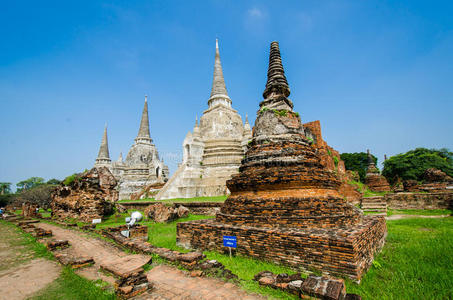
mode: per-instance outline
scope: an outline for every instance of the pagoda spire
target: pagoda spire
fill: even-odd
[[[267,75],[267,81],[265,89],[263,93],[263,98],[265,99],[269,97],[272,93],[286,97],[290,96],[290,89],[285,76],[280,53],[279,46],[278,42],[275,41],[271,43],[270,49],[269,64]]]
[[[212,86],[211,95],[208,101],[208,104],[210,104],[212,100],[220,98],[221,99],[225,99],[229,101],[231,104],[231,100],[228,95],[227,92],[225,83],[223,73],[219,52],[218,39],[216,39],[215,62],[214,66],[214,70]]]
[[[111,162],[109,154],[108,142],[107,127],[107,123],[105,126],[103,135],[100,147],[98,154],[98,156],[96,160],[96,164],[109,163]]]
[[[148,108],[147,95],[145,95],[145,99],[144,106],[141,119],[139,131],[136,139],[134,140],[137,142],[141,140],[142,141],[146,141],[151,142],[149,126]]]

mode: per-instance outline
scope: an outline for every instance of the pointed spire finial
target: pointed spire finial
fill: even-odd
[[[196,113],[196,121],[195,126],[198,126],[198,116]]]
[[[267,81],[265,89],[263,93],[264,99],[268,98],[269,95],[273,93],[277,94],[281,94],[287,98],[290,94],[290,89],[285,76],[280,53],[279,46],[278,42],[275,41],[271,43],[270,49],[269,62],[267,77]]]
[[[145,95],[144,107],[143,110],[140,125],[139,131],[137,136],[136,141],[140,139],[142,140],[146,140],[151,141],[150,135],[149,124],[148,110],[147,95]]]
[[[367,153],[368,161],[369,165],[374,165],[374,163],[373,156],[371,154],[369,149],[367,149]]]
[[[248,114],[246,112],[246,123],[249,123],[248,118]]]
[[[108,143],[107,124],[105,124],[104,132],[99,150],[97,159],[96,160],[96,164],[105,163],[110,163],[110,159],[109,152]]]
[[[208,104],[209,104],[212,99],[217,98],[222,98],[231,101],[227,93],[226,87],[224,79],[222,67],[220,59],[219,49],[218,44],[218,40],[216,39],[215,61],[214,68],[213,80],[211,94]]]

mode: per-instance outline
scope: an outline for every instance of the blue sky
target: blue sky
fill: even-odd
[[[108,123],[111,158],[116,160],[121,150],[125,156],[137,134],[145,92],[149,94],[151,135],[162,157],[174,173],[181,156],[181,144],[187,132],[192,129],[196,115],[206,109],[210,92],[214,59],[215,38],[219,38],[220,51],[227,88],[235,109],[244,117],[247,112],[253,124],[266,80],[269,45],[272,40],[278,40],[295,110],[299,112],[303,122],[320,119],[324,138],[330,145],[341,152],[361,152],[369,148],[382,162],[384,153],[390,156],[418,147],[453,148],[453,1],[204,1],[91,1],[2,1],[0,13],[0,180],[14,183],[32,176],[59,179],[92,166],[98,151],[104,124]]]

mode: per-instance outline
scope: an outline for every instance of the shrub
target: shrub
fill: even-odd
[[[339,161],[338,157],[334,156],[333,159],[335,166],[336,168],[338,165]]]
[[[43,184],[45,185],[40,185],[30,189],[21,192],[16,195],[17,202],[22,203],[24,202],[36,204],[41,207],[46,209],[50,207],[51,197],[51,192],[55,189],[55,185]]]
[[[3,194],[5,195],[0,195],[0,207],[4,207],[10,203],[14,202],[15,194]]]
[[[432,168],[440,170],[444,172],[449,176],[453,177],[453,152],[451,152],[447,149],[436,149],[416,148],[405,153],[393,156],[384,162],[384,168],[382,173],[391,184],[395,183],[399,177],[403,180],[412,180],[423,181],[423,175],[426,170]]]
[[[269,110],[269,108],[265,107],[264,107],[260,109],[259,113],[261,114]]]
[[[281,110],[276,110],[274,109],[273,111],[276,116],[280,116],[284,117],[287,116],[287,111],[283,109]]]
[[[79,178],[79,175],[76,173],[73,174],[67,177],[63,180],[63,184],[67,186],[69,185]]]
[[[363,152],[359,152],[361,153],[341,153],[340,158],[344,161],[346,170],[350,170],[358,172],[360,179],[360,181],[364,182],[368,165],[368,154]],[[376,165],[377,163],[377,159],[376,157],[372,155],[373,160]]]

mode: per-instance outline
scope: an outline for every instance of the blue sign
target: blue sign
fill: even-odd
[[[236,248],[237,248],[237,240],[236,236],[223,236],[223,246],[227,247]]]

